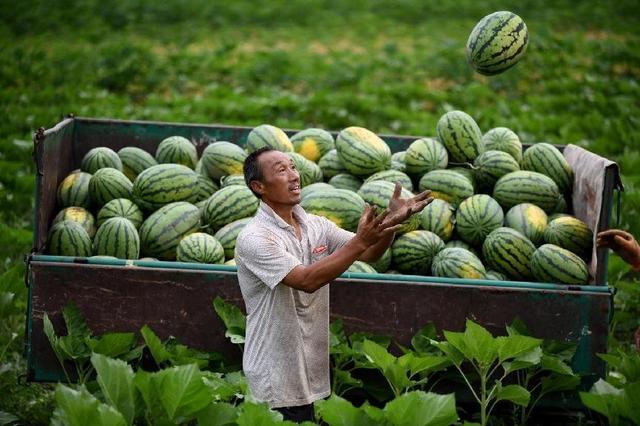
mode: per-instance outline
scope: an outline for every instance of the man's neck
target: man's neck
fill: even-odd
[[[274,212],[276,214],[283,220],[288,224],[295,227],[296,223],[293,213],[294,206],[292,205],[279,204],[275,204],[265,201],[265,202]]]

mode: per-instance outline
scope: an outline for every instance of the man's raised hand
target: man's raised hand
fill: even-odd
[[[431,196],[431,191],[427,190],[411,198],[404,199],[400,198],[402,187],[399,182],[396,182],[393,194],[388,205],[389,215],[387,216],[385,221],[387,225],[392,226],[400,224],[409,218],[410,216],[423,210],[425,206],[429,204],[433,199]]]
[[[383,212],[376,216],[376,207],[366,204],[365,206],[365,210],[359,222],[356,237],[360,239],[367,247],[377,243],[380,239],[384,238],[397,231],[402,226],[399,224],[394,224],[385,220],[390,213],[389,209],[385,209]]]

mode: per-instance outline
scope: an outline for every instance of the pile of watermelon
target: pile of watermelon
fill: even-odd
[[[69,256],[107,256],[126,259],[153,259],[232,264],[237,234],[256,212],[259,202],[243,181],[242,164],[248,153],[267,145],[289,154],[301,175],[302,206],[308,212],[323,216],[345,229],[355,232],[366,203],[385,209],[398,181],[402,186],[402,198],[429,189],[436,200],[404,223],[390,249],[375,263],[354,262],[351,272],[416,274],[452,278],[533,281],[578,285],[588,283],[588,262],[592,254],[593,232],[584,222],[570,215],[573,171],[556,146],[539,142],[525,151],[516,133],[505,127],[495,128],[483,134],[472,117],[461,111],[449,111],[438,120],[435,136],[416,139],[405,151],[393,153],[383,139],[363,127],[347,127],[335,137],[323,129],[309,128],[289,137],[279,128],[265,124],[254,128],[247,137],[246,148],[222,140],[208,145],[199,158],[194,144],[179,135],[162,140],[154,156],[138,148],[127,147],[115,152],[105,146],[88,151],[80,167],[61,182],[57,193],[60,210],[49,230],[48,253]]]

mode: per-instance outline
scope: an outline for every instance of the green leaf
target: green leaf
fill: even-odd
[[[136,410],[135,404],[136,398],[136,390],[134,384],[134,379],[135,375],[131,367],[126,362],[94,353],[91,357],[91,361],[97,373],[97,381],[107,403],[119,411],[130,426],[133,422]]]
[[[623,401],[621,402],[622,412],[623,416],[631,420],[636,424],[640,424],[640,382],[636,382],[625,386],[623,390],[624,390]]]
[[[383,409],[370,405],[368,401],[365,402],[360,408],[375,424],[379,425],[387,423],[386,420],[386,414]]]
[[[344,426],[375,425],[372,419],[362,410],[353,406],[350,402],[336,395],[332,395],[327,400],[319,400],[314,403],[317,416],[330,426]]]
[[[465,354],[469,359],[473,359],[482,365],[487,366],[494,362],[496,360],[499,347],[495,339],[485,328],[470,320],[467,320],[464,335],[464,345],[467,351]]]
[[[144,339],[146,344],[150,351],[154,359],[158,365],[170,359],[171,355],[166,349],[157,335],[146,325],[141,328],[140,332]]]
[[[63,316],[67,330],[68,335],[79,339],[84,342],[84,337],[91,337],[91,332],[84,319],[80,311],[72,301],[63,308]]]
[[[267,426],[279,424],[283,419],[282,414],[278,412],[269,409],[268,405],[264,403],[257,404],[257,403],[244,402],[239,408],[239,414],[236,420],[237,426]]]
[[[58,346],[66,359],[77,360],[81,361],[84,360],[88,360],[91,355],[91,350],[86,344],[83,338],[79,336],[73,335],[67,335],[65,336],[61,336],[58,340]]]
[[[55,332],[53,325],[48,316],[46,311],[43,316],[43,330],[52,348],[57,355],[60,353],[59,346],[58,337]]]
[[[524,387],[517,385],[508,385],[503,387],[498,383],[498,389],[494,399],[497,401],[506,400],[518,405],[525,407],[529,404],[530,398],[530,393]]]
[[[436,339],[437,335],[437,331],[435,325],[432,323],[430,323],[424,327],[417,332],[413,337],[411,341],[411,344],[415,351],[421,354],[433,353],[434,349],[431,343],[431,341]]]
[[[540,346],[543,340],[526,336],[518,335],[512,335],[510,336],[501,336],[496,338],[496,342],[498,346],[498,355],[500,362],[510,359],[518,357]]]
[[[421,391],[412,391],[404,394],[389,402],[384,409],[388,421],[395,426],[430,426],[449,425],[457,421],[458,418],[456,410],[454,394],[441,395],[433,393],[428,393]]]
[[[218,373],[207,371],[202,372],[205,385],[209,387],[215,401],[230,401],[238,395],[243,393],[243,389],[242,386],[226,379],[222,373]]]
[[[545,394],[553,392],[566,391],[572,390],[576,389],[579,385],[581,381],[579,376],[573,375],[557,375],[555,374],[550,376],[542,378],[541,381],[541,394]]]
[[[506,330],[509,336],[516,335],[522,335],[527,336],[529,335],[529,331],[523,321],[519,318],[515,318],[511,324],[506,326]]]
[[[86,339],[86,342],[92,352],[104,355],[108,357],[115,358],[130,352],[135,346],[136,342],[136,337],[134,333],[106,333],[98,337]]]
[[[156,388],[158,397],[162,404],[170,420],[180,422],[189,419],[212,402],[213,397],[208,386],[205,385],[197,365],[193,364],[189,365],[179,366],[164,369],[152,374],[151,381]]]
[[[589,392],[580,392],[580,398],[583,404],[589,408],[605,416],[613,424],[617,424],[620,416],[623,411],[623,407],[624,391],[616,388],[600,378],[592,387]]]
[[[150,373],[143,370],[137,370],[134,379],[134,383],[144,401],[146,407],[146,411],[150,416],[153,419],[152,424],[164,424],[171,423],[159,397],[159,390],[152,381],[153,373]]]
[[[236,418],[238,417],[238,410],[234,405],[224,402],[215,402],[206,407],[197,414],[198,426],[218,426],[235,425]]]
[[[448,341],[442,342],[436,341],[432,341],[431,344],[435,347],[439,349],[452,363],[458,366],[464,361],[465,357],[463,353],[458,350],[455,346]],[[447,333],[445,331],[445,339]]]
[[[369,360],[371,362],[377,367],[382,370],[386,370],[392,366],[396,360],[396,357],[390,354],[385,348],[374,342],[367,339],[365,339],[362,344],[362,350],[363,352]]]
[[[335,387],[336,391],[339,395],[344,392],[348,389],[355,388],[362,388],[363,384],[362,380],[357,379],[352,376],[350,372],[342,369],[335,368],[332,370],[333,374],[333,380],[335,383]]]
[[[515,371],[531,367],[540,364],[543,354],[542,348],[538,346],[533,349],[519,356],[511,362],[503,362],[502,365],[505,371],[505,376]]]
[[[231,304],[227,303],[217,295],[213,303],[216,312],[225,325],[227,330],[225,336],[229,338],[232,343],[243,344],[245,340],[246,328],[246,317],[239,308]]]
[[[55,426],[84,426],[88,425],[97,426],[124,426],[127,424],[122,414],[112,407],[101,402],[88,392],[84,386],[80,386],[79,390],[75,390],[60,384],[56,388],[55,395],[56,407],[51,420],[51,424]]]
[[[0,318],[6,318],[12,315],[19,313],[20,311],[14,303],[15,297],[15,293],[2,291],[0,293]]]
[[[410,370],[410,377],[420,373],[429,374],[433,372],[442,370],[451,365],[451,361],[447,357],[432,355],[425,355],[419,356],[409,352],[398,359],[399,363]]]
[[[552,355],[544,354],[541,360],[541,368],[547,371],[551,371],[558,374],[565,375],[574,375],[574,373],[570,366],[568,365],[561,359]]]
[[[20,420],[18,417],[10,413],[4,411],[0,411],[0,426],[11,426],[19,424]]]

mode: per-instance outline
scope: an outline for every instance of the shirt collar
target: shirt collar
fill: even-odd
[[[259,207],[259,214],[272,221],[280,227],[283,228],[288,228],[292,226],[283,220],[280,216],[276,214],[270,206],[261,200]],[[297,203],[293,208],[293,214],[300,224],[305,225],[307,221],[307,215],[303,208]]]

